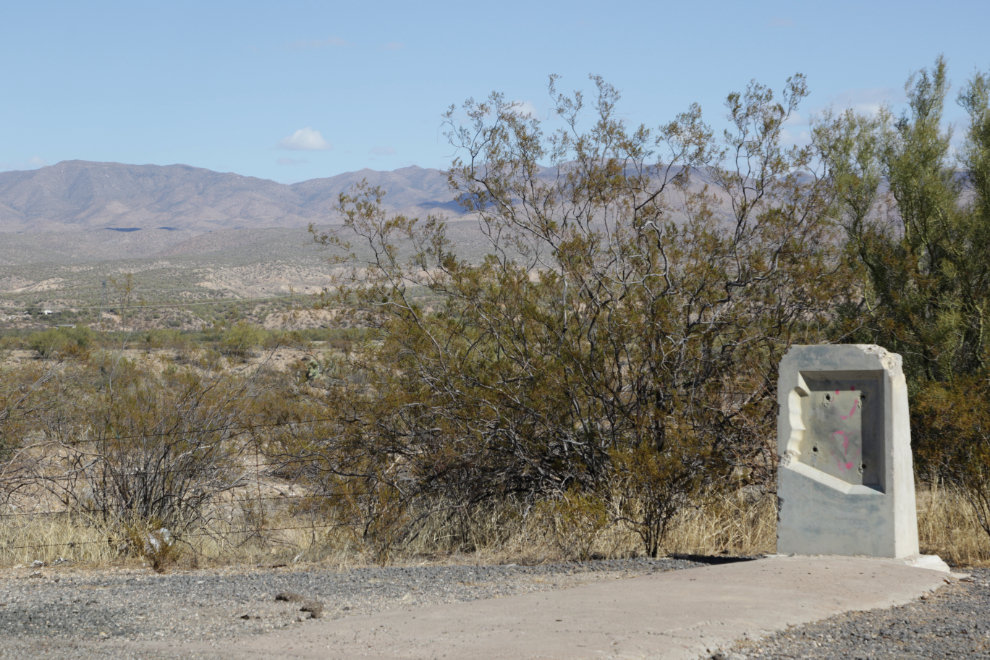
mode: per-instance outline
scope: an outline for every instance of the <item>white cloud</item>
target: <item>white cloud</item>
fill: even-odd
[[[811,134],[809,130],[791,130],[784,127],[780,133],[780,140],[781,146],[788,148],[793,145],[800,146],[805,146],[811,143]]]
[[[370,153],[377,156],[388,156],[395,155],[396,152],[394,148],[387,146],[379,146],[371,149]]]
[[[335,36],[331,36],[324,40],[300,40],[287,45],[286,48],[289,50],[299,50],[318,49],[328,47],[345,47],[351,45],[345,40]]]
[[[786,127],[803,126],[807,126],[809,122],[798,112],[792,112],[783,123],[782,126]]]
[[[802,146],[810,144],[811,140],[810,128],[808,119],[799,112],[792,112],[782,124],[780,136],[782,146],[789,147],[793,145]]]
[[[307,150],[312,151],[331,150],[333,147],[328,141],[324,139],[320,132],[310,127],[307,127],[296,131],[290,136],[288,136],[279,141],[278,148],[290,150]]]
[[[513,111],[516,115],[526,118],[535,118],[538,114],[538,110],[532,102],[528,101],[513,101],[514,106]]]
[[[903,90],[891,87],[879,87],[875,88],[847,90],[829,98],[837,111],[842,111],[846,109],[852,109],[859,113],[875,116],[883,105],[890,105],[903,102],[906,98]]]

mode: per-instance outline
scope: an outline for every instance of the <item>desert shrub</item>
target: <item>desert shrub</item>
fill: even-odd
[[[78,326],[74,328],[55,328],[34,333],[28,337],[28,345],[30,349],[36,351],[41,357],[46,359],[76,356],[84,356],[97,340],[97,333],[88,327],[84,326]]]
[[[850,253],[859,263],[867,285],[860,322],[864,324],[859,339],[874,341],[904,356],[906,376],[913,381],[947,381],[958,375],[973,375],[986,369],[990,339],[983,329],[990,320],[990,143],[990,116],[987,83],[980,73],[963,89],[959,100],[970,112],[971,126],[958,160],[952,157],[949,132],[941,124],[949,84],[945,62],[940,57],[932,71],[923,70],[911,77],[907,86],[910,111],[897,120],[886,109],[873,119],[849,112],[818,127],[822,150],[835,173],[838,195]],[[889,194],[881,194],[881,181],[889,184]],[[956,166],[963,165],[965,176],[959,176]],[[966,194],[967,181],[973,194]]]
[[[31,366],[9,367],[0,366],[0,471],[5,471],[4,462],[11,458],[12,453],[22,446],[29,431],[38,421],[40,415],[49,408],[51,403],[44,390],[44,385],[56,375],[55,371],[32,365]],[[8,490],[7,484],[0,480],[0,496]],[[0,352],[0,360],[4,356]]]
[[[38,353],[40,357],[48,359],[63,354],[71,343],[72,343],[67,334],[59,329],[51,329],[35,333],[29,337],[28,342],[29,347]]]
[[[156,349],[169,348],[177,350],[185,350],[192,347],[192,342],[187,334],[175,329],[158,329],[145,332],[140,336],[144,347],[151,349]]]
[[[695,107],[655,133],[627,129],[616,112],[617,92],[598,78],[591,129],[580,133],[584,97],[558,97],[558,111],[567,128],[545,137],[537,120],[520,117],[500,95],[462,108],[473,124],[456,127],[452,110],[449,138],[465,154],[448,173],[454,193],[479,218],[491,253],[479,264],[461,260],[453,253],[442,219],[416,220],[383,212],[383,190],[362,186],[341,197],[344,229],[317,237],[325,247],[345,247],[345,237],[357,235],[375,254],[346,280],[336,281],[331,303],[358,306],[382,340],[366,344],[352,364],[363,379],[340,379],[325,386],[324,407],[338,422],[304,451],[326,456],[321,468],[339,477],[348,474],[370,487],[356,496],[365,511],[378,511],[383,497],[399,530],[415,524],[402,511],[423,511],[430,502],[460,502],[469,507],[511,498],[537,500],[573,493],[591,496],[616,488],[626,504],[616,518],[638,531],[647,552],[656,555],[671,518],[703,489],[717,488],[733,470],[761,483],[773,479],[776,364],[791,341],[817,341],[833,304],[850,296],[850,277],[838,258],[836,229],[828,219],[832,184],[814,175],[811,149],[783,149],[780,129],[806,92],[799,76],[791,80],[780,103],[768,88],[754,84],[727,100],[734,129],[720,145]],[[691,177],[701,167],[717,194]],[[415,246],[412,259],[399,259],[399,243]],[[424,287],[435,297],[429,311],[420,303]]]
[[[925,382],[912,400],[912,438],[920,472],[935,488],[939,480],[954,486],[972,507],[980,527],[990,536],[990,383],[984,378],[960,377],[950,383]]]
[[[217,349],[224,355],[242,357],[248,356],[265,342],[268,333],[262,328],[244,321],[239,321],[228,327],[221,333]]]
[[[563,557],[580,561],[588,561],[594,557],[594,550],[602,534],[613,521],[614,517],[609,509],[610,499],[609,495],[586,493],[575,489],[556,499],[546,500],[537,504],[534,515],[549,521],[548,535],[553,546]]]
[[[848,316],[858,327],[852,339],[879,344],[903,355],[910,396],[916,461],[923,479],[954,483],[968,498],[988,535],[990,456],[985,432],[990,415],[985,384],[990,374],[990,256],[990,78],[979,71],[961,89],[958,100],[971,119],[964,143],[953,158],[950,133],[942,124],[945,101],[950,88],[945,61],[940,56],[932,70],[920,70],[907,82],[908,112],[898,119],[886,108],[874,118],[848,113],[828,119],[817,129],[823,155],[834,173],[841,216],[848,237],[847,248],[865,280],[863,305]],[[885,180],[890,193],[880,193]]]
[[[213,512],[211,506],[220,495],[240,486],[245,472],[238,465],[238,456],[244,445],[234,440],[246,411],[244,402],[252,399],[254,382],[190,369],[160,375],[127,360],[107,360],[101,367],[99,379],[65,377],[58,385],[67,395],[58,396],[62,406],[40,419],[43,436],[35,440],[31,470],[22,470],[22,480],[39,484],[69,508],[104,521],[128,525],[154,524],[168,528],[177,539],[192,526],[203,524]]]

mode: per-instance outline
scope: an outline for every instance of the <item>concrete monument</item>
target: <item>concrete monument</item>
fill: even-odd
[[[778,472],[778,553],[854,555],[901,558],[918,555],[919,549],[906,385],[899,356],[875,345],[818,345],[792,347],[780,363],[778,390],[778,451],[781,457]]]

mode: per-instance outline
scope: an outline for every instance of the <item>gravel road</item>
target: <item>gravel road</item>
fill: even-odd
[[[222,654],[195,656],[126,648],[126,641],[208,641],[221,648],[226,639],[309,624],[298,602],[276,601],[276,594],[291,592],[323,603],[323,618],[336,618],[409,606],[468,601],[571,586],[698,566],[697,562],[675,559],[629,559],[534,566],[437,565],[335,570],[322,567],[205,570],[158,575],[145,570],[86,571],[64,567],[24,568],[0,572],[0,659],[61,658],[83,660],[99,658],[147,660],[183,657],[222,658]],[[724,655],[729,658],[990,658],[990,569],[972,570],[972,580],[950,584],[927,598],[902,607],[867,613],[851,613],[740,645]]]

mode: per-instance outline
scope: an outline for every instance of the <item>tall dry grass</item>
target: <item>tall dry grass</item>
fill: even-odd
[[[612,523],[593,509],[546,504],[532,507],[514,506],[478,508],[468,513],[442,506],[389,554],[387,560],[398,563],[426,561],[468,561],[486,563],[533,563],[641,556],[642,542],[627,526]],[[209,527],[190,530],[178,545],[177,566],[183,568],[213,565],[273,565],[299,562],[341,565],[362,565],[380,560],[358,530],[325,518],[299,517],[290,509],[270,508],[259,522],[258,512],[244,511],[240,517],[212,521]],[[6,516],[0,517],[0,567],[27,565],[38,559],[50,564],[61,558],[80,564],[97,566],[149,564],[148,558],[134,552],[124,525],[78,516]],[[761,497],[714,496],[680,513],[663,543],[662,554],[749,556],[776,551],[776,498],[769,494]],[[918,488],[917,499],[921,552],[938,555],[956,567],[990,564],[990,538],[978,524],[971,507],[959,491],[937,484]]]
[[[964,496],[958,489],[937,482],[923,486],[916,491],[920,545],[922,554],[935,554],[954,566],[977,566],[990,564],[990,536],[980,527],[973,509]]]
[[[397,562],[459,558],[492,563],[536,563],[636,556],[642,554],[642,540],[624,524],[609,522],[608,512],[546,504],[533,507],[520,505],[480,508],[462,514],[456,506],[440,506],[410,536],[393,547],[387,559]],[[298,517],[291,509],[271,507],[261,517],[256,510],[241,511],[239,516],[212,519],[209,527],[191,529],[178,543],[177,565],[183,567],[224,564],[270,565],[297,561],[341,564],[370,563],[381,559],[359,530],[326,518]],[[61,558],[88,565],[139,564],[150,561],[135,550],[131,528],[119,521],[108,523],[97,518],[70,515],[20,516],[7,514],[0,518],[0,566],[28,565],[37,560],[50,564]],[[753,501],[737,497],[712,498],[686,511],[675,521],[664,546],[664,553],[749,555],[773,551],[776,513],[772,496]]]
[[[176,541],[168,563],[161,568],[195,568],[220,565],[257,565],[266,566],[299,562],[361,563],[361,543],[345,528],[274,516],[263,526],[252,525],[250,520],[240,520],[233,523],[212,521],[209,527],[192,528]],[[50,565],[66,560],[72,564],[96,567],[116,565],[133,566],[151,565],[158,554],[141,545],[154,530],[118,521],[108,523],[99,519],[66,514],[54,516],[0,517],[0,567],[27,566],[38,560]]]

